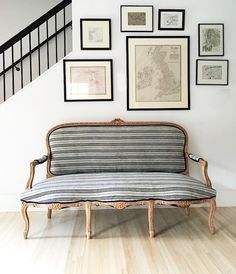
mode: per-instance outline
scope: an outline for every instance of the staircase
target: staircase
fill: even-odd
[[[72,0],[64,0],[35,21],[16,35],[0,46],[0,103],[2,103],[15,94],[19,90],[35,79],[69,53],[72,47],[72,25],[71,4]]]

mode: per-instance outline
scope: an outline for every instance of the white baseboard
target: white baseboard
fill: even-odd
[[[19,198],[19,194],[0,194],[0,212],[19,212],[21,204]],[[217,191],[217,206],[220,207],[232,207],[236,206],[236,189],[221,189]],[[99,209],[106,208],[108,207],[97,207],[93,209]],[[202,206],[200,205],[199,205],[197,206]],[[37,209],[36,209],[34,210],[39,210]]]

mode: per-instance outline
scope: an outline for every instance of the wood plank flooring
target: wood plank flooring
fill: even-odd
[[[208,274],[236,274],[236,208],[218,208],[216,215],[216,233],[213,237],[209,232],[207,224],[208,218],[208,208],[192,208],[190,217],[187,217],[184,210],[180,208],[156,208],[155,213],[155,223],[157,235],[153,240],[148,237],[147,209],[103,210],[93,211],[92,223],[93,231],[93,239],[87,240],[85,236],[85,212],[81,210],[68,210],[54,211],[51,220],[47,220],[47,212],[30,212],[30,224],[29,239],[24,240],[22,235],[23,229],[23,223],[19,213],[0,213],[0,273],[5,274],[21,273],[28,274],[130,274]]]

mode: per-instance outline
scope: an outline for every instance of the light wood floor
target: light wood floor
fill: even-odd
[[[29,239],[24,240],[22,236],[22,222],[20,214],[14,213],[0,213],[0,273],[5,274],[21,273],[28,274],[107,274],[170,274],[187,274],[191,273],[202,274],[208,273],[213,274],[223,273],[228,274],[236,274],[236,208],[218,208],[216,215],[216,233],[213,237],[208,231],[207,223],[208,213],[208,208],[192,208],[191,216],[187,217],[183,209],[177,208],[156,208],[155,213],[155,222],[157,234],[153,240],[148,237],[147,218],[147,209],[106,210],[96,210],[93,215],[93,226],[94,238],[90,240],[85,239],[85,220],[84,211],[78,210],[65,210],[54,212],[51,220],[47,220],[46,211],[38,212],[30,212],[30,224]]]

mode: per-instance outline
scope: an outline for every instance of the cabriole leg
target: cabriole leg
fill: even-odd
[[[48,207],[48,214],[47,212],[48,219],[51,219],[52,213],[52,209],[49,209]]]
[[[155,235],[154,220],[154,201],[149,201],[148,206],[148,216],[149,230],[149,234],[150,238],[153,238]]]
[[[213,199],[209,200],[210,208],[209,218],[208,223],[210,233],[213,234],[215,233],[214,220],[215,213],[216,209],[216,201],[214,197]]]
[[[90,239],[91,237],[91,202],[86,202],[85,206],[86,212],[86,233],[87,239]]]
[[[29,219],[27,211],[28,207],[28,204],[26,203],[22,203],[21,213],[24,221],[24,230],[23,235],[24,239],[27,239],[28,234],[29,230]]]

